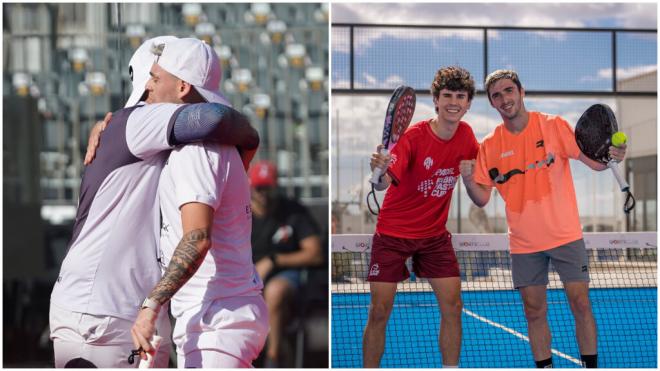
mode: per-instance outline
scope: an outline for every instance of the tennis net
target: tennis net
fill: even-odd
[[[657,368],[657,234],[653,232],[632,232],[628,233],[585,233],[584,237],[589,256],[590,296],[598,330],[598,351],[599,367],[618,368]],[[460,366],[474,368],[503,368],[534,367],[527,332],[527,325],[519,293],[513,289],[507,236],[498,234],[462,234],[453,236],[453,243],[461,269],[463,309],[462,322],[463,333]],[[332,235],[332,368],[362,368],[362,333],[367,320],[369,300],[368,268],[371,246],[371,235]],[[440,314],[435,297],[428,282],[412,274],[410,279],[398,284],[393,310],[387,327],[385,351],[380,367],[396,367],[437,368],[442,366],[438,340]],[[580,354],[575,336],[574,319],[557,274],[551,266],[547,296],[548,304],[548,320],[552,336],[552,350],[555,367],[580,367]]]

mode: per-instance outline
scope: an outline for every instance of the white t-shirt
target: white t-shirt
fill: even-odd
[[[185,105],[169,104],[154,104],[133,107],[114,112],[113,119],[102,134],[95,160],[85,168],[81,186],[81,192],[72,239],[51,296],[51,302],[64,309],[88,314],[113,316],[133,321],[143,300],[151,291],[161,277],[160,265],[157,260],[160,223],[159,203],[157,197],[158,180],[169,151],[168,136],[172,129],[176,113]]]
[[[173,315],[178,317],[188,308],[206,302],[228,297],[260,295],[263,286],[252,261],[251,236],[251,218],[249,182],[238,152],[234,146],[225,146],[213,143],[200,143],[178,147],[172,151],[161,175],[159,193],[163,221],[160,244],[163,255],[163,266],[168,266],[173,254],[183,235],[180,208],[183,204],[194,202],[206,204],[214,209],[213,224],[211,235],[212,245],[200,267],[194,275],[172,298],[171,305]]]

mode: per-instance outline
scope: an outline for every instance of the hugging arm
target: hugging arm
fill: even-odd
[[[246,116],[232,108],[218,103],[200,103],[187,105],[179,111],[170,132],[169,143],[175,145],[203,140],[210,140],[223,144],[236,146],[240,154],[245,169],[247,170],[250,162],[255,155],[260,141],[258,133],[250,124]]]
[[[260,140],[258,133],[251,125],[246,116],[230,107],[215,103],[200,103],[187,105],[176,111],[175,116],[170,123],[168,138],[169,145],[174,146],[181,144],[203,141],[213,141],[221,144],[236,146],[246,169],[256,153]],[[84,164],[88,165],[94,160],[96,152],[100,144],[100,135],[110,121],[112,114],[108,113],[103,121],[97,122],[90,133]]]
[[[257,148],[259,144],[259,135],[249,122],[246,116],[231,107],[216,103],[200,103],[187,105],[179,111],[170,132],[169,143],[173,146],[203,140],[215,141],[221,144],[238,146],[240,150],[252,150]]]

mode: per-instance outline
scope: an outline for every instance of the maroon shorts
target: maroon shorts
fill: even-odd
[[[439,236],[420,239],[412,239],[392,237],[377,233],[373,236],[371,257],[369,267],[368,281],[377,282],[399,282],[408,278],[410,274],[405,264],[407,258],[412,257],[413,265],[413,270],[418,277],[428,278],[460,277],[459,265],[451,241],[451,235],[448,231]]]

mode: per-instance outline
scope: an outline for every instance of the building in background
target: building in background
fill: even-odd
[[[657,109],[657,97],[618,97],[617,102],[620,130],[625,132],[634,141],[627,156],[625,169],[628,180],[633,186],[635,191],[636,205],[633,216],[627,230],[632,231],[642,231],[657,230],[657,134],[658,130]],[[657,70],[639,74],[619,80],[617,88],[622,91],[656,91],[657,87]]]
[[[261,144],[255,160],[268,159],[276,163],[280,174],[279,183],[288,195],[309,206],[319,225],[328,226],[328,4],[218,4],[172,3],[162,4],[15,3],[3,5],[3,96],[4,234],[3,238],[5,323],[5,365],[32,359],[34,366],[41,366],[52,357],[46,332],[48,297],[66,251],[78,200],[83,159],[90,128],[108,112],[122,108],[130,93],[128,62],[135,49],[146,39],[160,35],[201,38],[214,47],[222,63],[222,90],[234,107],[247,115],[260,134]]]

